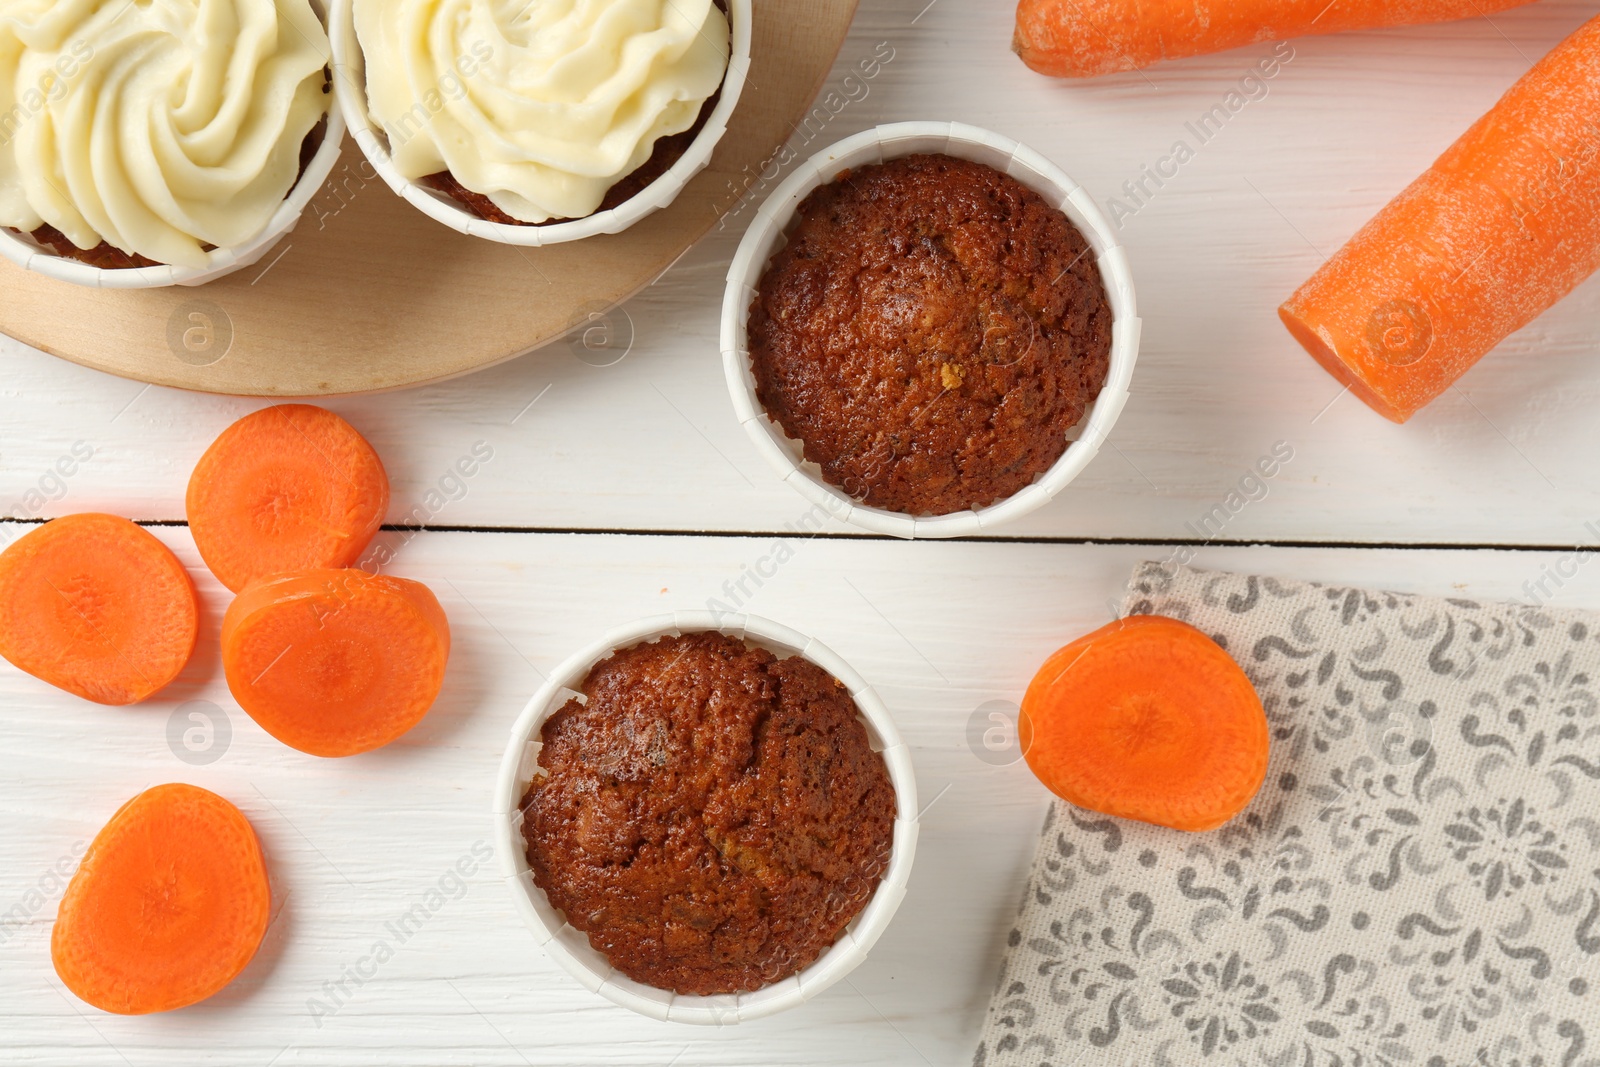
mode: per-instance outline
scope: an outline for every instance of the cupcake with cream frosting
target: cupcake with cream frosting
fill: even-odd
[[[353,0],[354,31],[363,56],[366,119],[384,137],[388,159],[401,179],[442,192],[475,217],[502,224],[531,226],[585,218],[619,205],[670,168],[714,111],[730,64],[730,21],[721,3],[710,0]]]
[[[0,0],[0,226],[30,239],[35,248],[102,268],[135,268],[163,264],[194,273],[217,267],[220,252],[250,246],[282,218],[284,203],[328,130],[330,49],[324,25],[307,0]]]

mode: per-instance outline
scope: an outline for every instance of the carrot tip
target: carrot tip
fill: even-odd
[[[1416,412],[1416,407],[1401,407],[1393,404],[1376,390],[1339,354],[1330,338],[1307,322],[1289,302],[1279,308],[1279,317],[1294,338],[1317,363],[1356,397],[1373,410],[1392,422],[1403,424]]]
[[[1318,362],[1385,418],[1401,423],[1441,395],[1500,342],[1538,317],[1600,268],[1600,167],[1584,164],[1600,155],[1600,131],[1593,118],[1600,110],[1600,17],[1592,18],[1529,70],[1490,110],[1303,284],[1279,313],[1295,337]]]

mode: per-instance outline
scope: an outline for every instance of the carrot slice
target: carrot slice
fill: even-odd
[[[1106,814],[1189,831],[1211,830],[1224,824],[1245,808],[1263,783],[1269,755],[1269,733],[1263,707],[1247,676],[1214,640],[1186,623],[1159,616],[1136,616],[1119,620],[1060,649],[1045,662],[1025,694],[1019,721],[1019,737],[1028,766],[1052,792],[1079,806]]]
[[[294,570],[354,566],[380,526],[389,503],[389,483],[382,463],[370,444],[347,422],[330,411],[309,405],[291,404],[266,408],[236,421],[217,438],[195,466],[187,489],[186,508],[192,535],[205,563],[222,583],[237,593],[253,581]]]
[[[285,575],[253,586],[231,603],[222,626],[222,656],[228,686],[241,707],[266,731],[289,746],[314,755],[332,757],[351,755],[386,745],[409,730],[429,711],[441,688],[450,646],[448,622],[433,592],[418,582],[349,569],[317,570]]]
[[[97,703],[119,706],[139,702],[167,685],[186,665],[196,641],[198,613],[196,594],[188,572],[170,550],[147,531],[122,517],[86,512],[54,519],[20,538],[0,554],[0,655],[18,668],[50,684]]]
[[[1548,309],[1600,267],[1600,17],[1587,23],[1534,67],[1427,172],[1382,211],[1283,305],[1279,316],[1310,355],[1368,405],[1392,421],[1402,422],[1442,393],[1494,346]]]
[[[1084,77],[1141,69],[1162,61],[1222,51],[1261,42],[1366,29],[1434,23],[1480,16],[1527,4],[1533,0],[1321,0],[1019,0],[1013,46],[1028,66],[1041,73],[1065,77]]]
[[[130,1015],[164,1011],[191,1005],[220,991],[245,968],[257,951],[269,922],[270,891],[264,858],[256,834],[245,816],[230,802],[206,790],[187,784],[166,784],[144,791],[122,806],[91,843],[60,904],[51,939],[53,965],[64,984],[82,1000],[105,1011]]]

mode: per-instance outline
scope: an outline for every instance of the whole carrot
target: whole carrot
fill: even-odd
[[[1144,68],[1161,61],[1206,54],[1261,42],[1366,29],[1422,24],[1481,16],[1526,4],[1532,0],[1019,0],[1013,47],[1032,70],[1060,77],[1088,77]]]
[[[1587,23],[1534,67],[1423,175],[1379,214],[1279,309],[1291,333],[1325,368],[1380,414],[1401,423],[1444,391],[1500,341],[1544,312],[1600,267],[1600,17]]]

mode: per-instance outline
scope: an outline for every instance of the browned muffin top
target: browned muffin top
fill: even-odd
[[[943,155],[915,155],[857,169],[812,192],[799,207],[799,225],[766,270],[750,311],[748,334],[758,399],[789,436],[803,442],[805,458],[819,464],[826,480],[865,504],[914,515],[935,515],[990,505],[1023,489],[1061,457],[1073,428],[1105,384],[1111,345],[1112,313],[1093,253],[1071,221],[1030,188],[987,165]]]
[[[662,639],[617,652],[593,668],[582,686],[587,702],[571,700],[544,723],[539,766],[544,770],[523,799],[525,842],[535,882],[614,967],[634,980],[682,994],[705,995],[751,991],[788,977],[816,960],[868,902],[888,864],[896,799],[883,759],[873,751],[849,690],[816,665],[798,657],[783,659],[721,634],[708,632]]]

